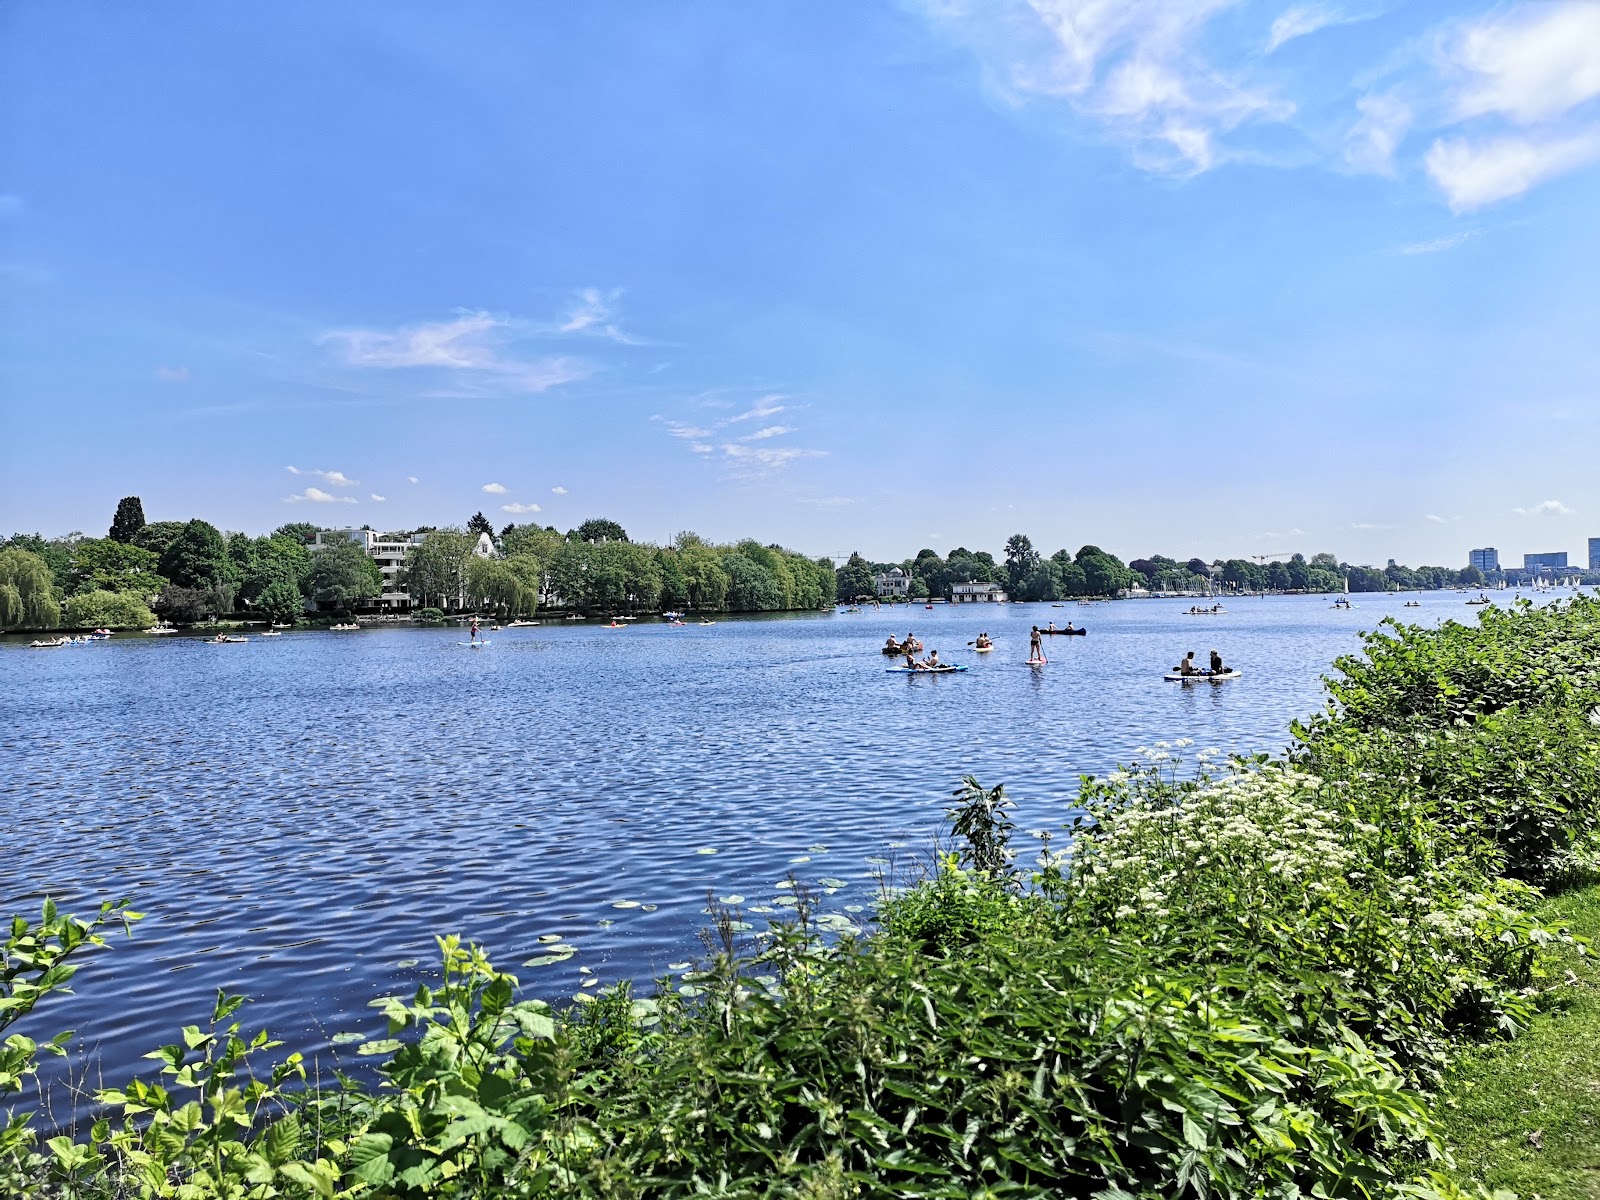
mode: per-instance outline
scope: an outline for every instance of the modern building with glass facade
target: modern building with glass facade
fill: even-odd
[[[1588,566],[1591,571],[1600,571],[1600,537],[1590,537],[1588,541]]]
[[[1530,571],[1557,570],[1564,570],[1568,568],[1568,555],[1566,551],[1524,554],[1524,569]]]
[[[1497,548],[1491,547],[1469,550],[1469,564],[1485,573],[1499,570],[1500,566]]]

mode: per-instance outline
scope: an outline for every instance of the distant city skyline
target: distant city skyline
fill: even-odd
[[[195,518],[256,533],[299,518],[393,529],[486,516],[567,527],[603,515],[658,543],[687,528],[719,541],[753,534],[808,553],[900,557],[921,547],[999,549],[1017,531],[1043,547],[1228,558],[1328,551],[1349,562],[1464,566],[1469,547],[1498,546],[1506,563],[1556,548],[1588,562],[1600,524],[1600,361],[1590,348],[1600,309],[1589,266],[1600,254],[1600,5],[1577,0],[1366,7],[1196,0],[1129,6],[916,0],[831,6],[645,6],[414,5],[131,6],[92,1],[0,8],[0,268],[7,304],[0,327],[0,532],[103,533],[118,496],[140,494],[151,520]]]

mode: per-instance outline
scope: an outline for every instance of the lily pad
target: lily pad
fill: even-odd
[[[825,845],[819,843],[808,848],[811,853],[827,853],[829,848]]]
[[[651,912],[656,911],[659,906],[652,903],[647,903],[640,906],[642,912]]]
[[[864,910],[864,906],[859,904],[849,904],[844,906],[844,910],[848,913],[860,913]]]
[[[826,887],[836,889],[847,887],[848,885],[847,881],[835,878],[829,877],[818,880],[820,884]]]
[[[719,902],[725,905],[739,905],[744,903],[745,897],[738,894],[733,894],[719,899]]]
[[[585,992],[578,992],[572,997],[574,1001],[585,1004],[591,1004],[596,1002],[594,996]]]
[[[344,1045],[362,1041],[367,1035],[358,1031],[345,1031],[334,1034],[330,1041],[334,1045]]]
[[[403,969],[409,969],[417,966],[419,962],[417,958],[400,959],[396,964],[397,967]]]
[[[611,906],[613,909],[631,909],[640,907],[640,902],[627,899],[614,901]]]
[[[771,906],[763,905],[751,905],[747,907],[746,911],[750,913],[763,914],[771,914],[774,910]]]
[[[580,986],[586,988],[596,986],[599,982],[598,978],[592,976],[583,980]]]
[[[806,863],[811,861],[809,854],[800,856],[794,857],[789,860],[792,863]]]
[[[358,1048],[357,1053],[363,1055],[373,1055],[390,1054],[399,1049],[403,1044],[400,1040],[391,1038],[362,1043]]]
[[[773,885],[775,889],[791,889],[795,886],[792,880],[785,880],[776,883]]]
[[[538,937],[538,942],[542,944],[552,944],[562,941],[562,935],[556,934],[545,934]]]
[[[668,964],[668,969],[673,971],[686,970],[692,967],[692,963],[688,962],[681,962]]]
[[[560,946],[550,948],[552,952],[530,958],[523,963],[523,967],[538,967],[557,964],[568,960],[576,953],[575,948]]]

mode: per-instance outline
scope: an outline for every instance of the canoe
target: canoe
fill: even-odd
[[[1205,681],[1212,682],[1222,682],[1240,677],[1243,673],[1236,668],[1230,668],[1219,674],[1213,675],[1208,672],[1191,675],[1184,675],[1178,672],[1168,672],[1163,677],[1166,681],[1185,682],[1185,683]]]
[[[936,668],[913,668],[903,667],[887,668],[885,673],[932,674],[968,671],[969,667],[965,665],[942,665]]]
[[[1062,629],[1052,629],[1044,628],[1037,631],[1042,635],[1053,635],[1084,636],[1088,631],[1084,628]]]

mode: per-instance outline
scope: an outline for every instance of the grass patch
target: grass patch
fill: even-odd
[[[1447,1145],[1457,1161],[1457,1179],[1515,1192],[1526,1200],[1593,1200],[1600,1197],[1600,962],[1595,952],[1580,955],[1572,946],[1551,947],[1542,1011],[1525,1034],[1515,1041],[1471,1050],[1461,1057],[1441,1098],[1439,1115]],[[1546,900],[1536,912],[1549,927],[1564,925],[1574,934],[1600,947],[1600,884]]]

